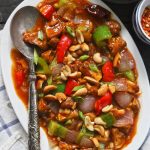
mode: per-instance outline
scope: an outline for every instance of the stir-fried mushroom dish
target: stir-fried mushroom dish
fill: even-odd
[[[34,28],[23,33],[23,39],[25,43],[30,44],[34,47],[34,61],[36,68],[36,75],[37,77],[36,86],[38,97],[38,108],[40,121],[40,125],[45,129],[51,141],[62,150],[97,149],[121,149],[130,143],[136,132],[137,119],[140,107],[138,98],[140,94],[137,82],[138,76],[134,59],[127,47],[127,42],[120,36],[121,28],[120,23],[111,18],[111,12],[100,6],[89,2],[85,0],[44,0],[38,4],[37,8],[41,14]],[[28,72],[29,72],[27,60],[16,50],[12,50],[13,68],[13,75],[15,87],[18,94],[27,106],[28,88]]]

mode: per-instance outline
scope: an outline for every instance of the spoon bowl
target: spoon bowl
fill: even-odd
[[[26,31],[33,28],[37,20],[37,19],[40,15],[36,8],[31,6],[26,6],[22,8],[15,14],[15,15],[12,20],[11,25],[11,30],[10,28],[11,33],[11,37],[14,44],[17,49],[25,56],[29,59],[33,59],[33,49],[30,45],[26,44],[23,40],[23,38],[22,34]]]
[[[34,56],[33,47],[32,49],[31,45],[27,45],[23,40],[23,38],[22,34],[28,30],[33,28],[40,14],[39,13],[35,7],[30,6],[26,6],[17,11],[12,20],[10,28],[11,37],[15,47],[28,59],[29,63],[29,71],[30,69],[29,76],[29,99],[28,97],[29,105],[28,109],[29,111],[28,135],[28,149],[31,150],[40,150],[40,139],[39,124],[37,104],[37,93],[35,85],[36,78],[35,71],[34,61],[33,56]]]

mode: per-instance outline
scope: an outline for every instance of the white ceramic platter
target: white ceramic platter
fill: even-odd
[[[114,19],[118,20],[121,24],[122,28],[121,35],[123,38],[127,43],[127,45],[135,59],[137,66],[137,68],[139,75],[138,83],[142,92],[140,99],[141,108],[137,127],[137,132],[131,143],[125,148],[123,149],[128,150],[137,150],[142,144],[148,132],[150,124],[150,119],[149,115],[150,111],[149,107],[150,105],[150,90],[148,78],[145,67],[139,52],[132,38],[125,27],[114,13],[112,10],[101,1],[99,0],[91,0],[91,2],[98,4],[104,7],[112,12],[113,16]],[[11,70],[12,66],[12,62],[10,54],[11,54],[11,49],[13,48],[13,44],[11,40],[10,33],[10,25],[12,18],[17,11],[19,9],[25,6],[29,5],[36,6],[39,2],[41,0],[25,0],[15,9],[9,18],[6,24],[2,33],[0,54],[1,64],[4,82],[6,87],[7,92],[15,112],[22,125],[26,132],[27,132],[28,128],[28,114],[26,109],[24,105],[17,95],[15,91],[12,79],[12,75]],[[44,150],[51,150],[50,145],[46,136],[46,135],[42,129],[41,130],[41,149]]]

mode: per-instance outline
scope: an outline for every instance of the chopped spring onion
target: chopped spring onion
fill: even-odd
[[[84,116],[83,112],[79,111],[78,114],[79,114],[79,118],[84,121],[85,116]]]
[[[99,71],[96,65],[94,64],[90,64],[89,67],[91,71],[98,72]]]
[[[102,25],[98,27],[97,27],[94,32],[93,34],[93,38],[95,42],[97,45],[97,46],[102,47],[105,45],[104,39],[105,40],[110,39],[112,36],[111,32],[108,26],[106,25]]]
[[[37,52],[35,48],[34,50],[34,62],[37,66],[38,62],[38,59],[39,57]]]
[[[78,59],[82,61],[89,59],[88,58],[90,57],[87,55],[83,55]]]
[[[75,33],[71,27],[67,26],[66,25],[66,30],[69,34],[70,35],[73,37],[75,37]]]
[[[34,51],[34,62],[35,64],[41,66],[37,68],[41,68],[39,69],[41,73],[42,72],[45,74],[49,74],[50,72],[49,67],[46,61],[41,57],[39,57],[37,52],[35,48]]]
[[[40,98],[44,97],[44,94],[43,93],[39,93],[38,96]]]
[[[41,30],[39,31],[38,32],[38,39],[42,41],[44,38],[43,31]]]
[[[50,76],[47,81],[48,85],[51,85],[52,83],[52,76]]]
[[[79,90],[85,87],[85,85],[78,85],[80,86],[75,86],[72,91],[74,91],[74,92]]]
[[[84,99],[82,97],[78,96],[73,96],[75,97],[72,97],[75,102],[83,102]]]
[[[133,71],[131,70],[127,70],[129,71],[124,72],[124,74],[130,81],[134,82],[135,80],[135,76]]]

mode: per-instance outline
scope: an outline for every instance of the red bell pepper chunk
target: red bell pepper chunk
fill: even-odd
[[[103,81],[108,82],[110,82],[114,80],[115,76],[113,69],[113,65],[111,61],[109,61],[105,63],[102,68],[103,77]]]
[[[66,95],[69,96],[72,94],[72,91],[75,86],[78,86],[78,82],[77,81],[73,79],[69,79],[66,85],[65,92]]]
[[[23,70],[21,70],[16,72],[15,71],[15,75],[17,86],[20,87],[23,83],[25,79],[25,74]]]
[[[108,91],[105,95],[95,102],[95,110],[97,115],[100,114],[102,109],[106,106],[111,104],[112,102],[112,94],[109,92]]]
[[[72,43],[72,40],[70,39],[71,38],[66,35],[62,35],[60,40],[57,46],[57,51],[56,55],[57,57],[57,61],[58,63],[62,63],[64,59],[65,54],[69,48]]]
[[[52,15],[55,11],[55,8],[51,5],[45,5],[41,7],[40,10],[41,14],[48,20],[50,20]]]

